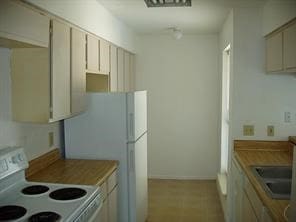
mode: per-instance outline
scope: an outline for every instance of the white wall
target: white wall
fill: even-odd
[[[12,121],[11,104],[11,90],[10,67],[10,49],[0,48],[0,148],[3,148],[7,146],[23,146],[25,150],[27,156],[30,160],[42,154],[47,152],[53,148],[60,147],[60,124],[58,123],[38,125],[39,124],[34,124],[20,123]],[[49,142],[48,133],[50,132],[54,132],[55,143],[53,147],[49,147]]]
[[[137,37],[135,33],[126,25],[121,21],[115,17],[107,10],[96,0],[26,0],[29,2],[43,9],[48,11],[69,21],[83,28],[88,31],[93,33],[111,42],[132,52],[136,52],[136,45]]]
[[[215,178],[218,171],[219,159],[218,136],[219,98],[218,47],[218,39],[217,35],[186,35],[181,39],[177,41],[170,36],[163,35],[145,35],[140,38],[141,48],[136,59],[137,69],[136,83],[137,89],[147,89],[148,91],[148,164],[148,172],[150,177],[165,178],[176,178],[180,179],[189,178]]]
[[[296,79],[294,75],[276,74],[265,74],[265,41],[262,33],[263,25],[263,16],[262,9],[258,8],[239,8],[234,10],[234,48],[233,95],[232,131],[233,139],[286,140],[288,136],[296,134],[296,105],[295,101],[296,89]],[[250,137],[244,136],[242,128],[244,124],[251,124],[255,126],[255,136]],[[275,125],[275,137],[269,137],[266,134],[266,129],[267,125]],[[284,111],[290,111],[292,115],[292,123],[284,123]]]
[[[269,0],[265,5],[263,9],[263,35],[265,35],[271,32],[275,29],[279,27],[287,22],[292,19],[296,17],[296,1],[294,0]]]

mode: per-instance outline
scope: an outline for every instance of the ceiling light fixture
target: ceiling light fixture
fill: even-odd
[[[183,34],[181,30],[175,27],[171,27],[173,28],[168,28],[171,32],[173,36],[176,40],[178,40],[182,38]]]
[[[190,7],[191,5],[191,0],[144,0],[148,8],[149,7]]]

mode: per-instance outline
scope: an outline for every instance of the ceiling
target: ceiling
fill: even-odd
[[[192,0],[192,7],[175,7],[153,8],[147,8],[144,0],[97,0],[114,15],[132,28],[138,33],[145,34],[153,34],[157,33],[159,34],[167,32],[169,27],[177,27],[187,34],[214,33],[219,32],[224,21],[231,8],[236,7],[249,7],[262,5],[267,0]]]

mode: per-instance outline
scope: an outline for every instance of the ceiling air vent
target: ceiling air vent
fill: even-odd
[[[148,8],[149,7],[190,7],[191,5],[191,0],[144,0]]]

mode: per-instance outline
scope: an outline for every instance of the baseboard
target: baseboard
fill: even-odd
[[[149,175],[148,178],[151,179],[163,179],[180,180],[215,180],[218,178],[215,176],[178,176],[162,175]]]

